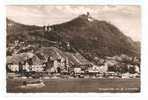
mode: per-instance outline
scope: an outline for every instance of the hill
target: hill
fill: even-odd
[[[64,40],[70,41],[72,45],[75,48],[82,54],[86,57],[89,58],[93,55],[93,56],[97,55],[98,56],[111,56],[115,55],[126,54],[131,56],[140,55],[140,52],[138,51],[140,47],[140,44],[138,44],[130,38],[125,35],[115,26],[110,23],[103,21],[97,20],[91,17],[84,14],[85,15],[81,15],[74,19],[68,22],[53,26],[55,31],[61,35],[61,37],[64,37]]]
[[[23,41],[30,41],[31,43],[38,44],[43,47],[48,46],[55,46],[62,50],[66,50],[66,43],[69,42],[72,50],[70,51],[78,52],[86,58],[91,61],[95,57],[113,56],[116,55],[125,54],[131,56],[140,56],[140,42],[136,42],[122,33],[117,27],[105,21],[95,19],[90,16],[83,14],[72,20],[64,23],[50,26],[52,30],[48,31],[44,31],[43,27],[35,26],[24,25],[19,23],[17,23],[11,20],[7,19],[7,43],[13,42],[13,41],[17,39]]]

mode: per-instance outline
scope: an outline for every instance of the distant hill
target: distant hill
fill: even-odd
[[[136,42],[122,33],[117,27],[105,21],[95,19],[90,16],[83,14],[72,20],[64,23],[51,26],[52,30],[48,32],[43,31],[43,27],[35,26],[24,25],[7,19],[7,42],[11,42],[16,39],[24,41],[28,40],[37,43],[36,41],[45,41],[46,43],[42,43],[43,48],[44,47],[47,42],[47,44],[46,46],[52,42],[56,44],[56,46],[61,44],[58,43],[63,43],[70,42],[71,47],[77,52],[78,52],[86,58],[91,61],[95,56],[101,57],[106,56],[111,56],[123,54],[126,54],[130,56],[140,56],[140,42]],[[64,45],[63,48],[65,48]]]

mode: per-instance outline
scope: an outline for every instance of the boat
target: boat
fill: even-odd
[[[30,81],[23,81],[23,86],[22,84],[21,88],[40,88],[45,86],[44,82],[41,80],[32,80]]]

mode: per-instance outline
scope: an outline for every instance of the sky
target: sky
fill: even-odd
[[[140,6],[134,5],[128,5],[126,6],[120,5],[78,5],[79,6],[73,5],[49,5],[26,5],[20,6],[15,5],[15,6],[8,5],[6,9],[7,10],[7,14],[6,16],[10,19],[15,21],[18,22],[29,25],[41,25],[39,26],[48,25],[58,24],[71,20],[76,17],[87,12],[89,12],[92,17],[99,20],[106,20],[106,21],[111,23],[118,27],[124,34],[132,38],[132,39],[136,41],[140,41],[141,39],[141,10]]]

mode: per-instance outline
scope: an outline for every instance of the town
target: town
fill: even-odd
[[[115,25],[107,21],[106,21],[92,17],[88,11],[87,13],[81,14],[76,17],[72,18],[68,21],[58,24],[42,24],[41,26],[35,25],[27,25],[11,20],[7,18],[7,32],[6,55],[6,72],[7,88],[7,92],[70,92],[140,92],[140,76],[141,72],[140,61],[141,63],[140,54],[140,42],[132,40],[132,38],[127,36],[120,31]],[[113,90],[108,90],[104,91],[101,89],[107,89],[109,88],[113,88]]]
[[[12,44],[9,44],[9,46],[7,49],[7,64],[6,66],[8,77],[12,77],[12,73],[14,76],[30,78],[44,78],[48,79],[53,78],[67,78],[65,79],[74,78],[140,78],[140,59],[136,57],[130,57],[124,54],[116,56],[111,57],[107,56],[103,58],[94,57],[94,62],[91,62],[84,58],[80,53],[76,52],[69,52],[70,47],[70,43],[68,41],[66,45],[67,50],[63,51],[61,50],[56,46],[46,47],[42,47],[35,51],[33,45],[29,44],[26,45],[25,42],[24,42],[17,40]]]

